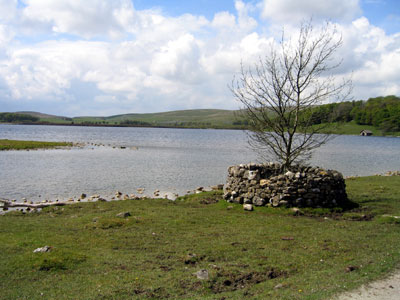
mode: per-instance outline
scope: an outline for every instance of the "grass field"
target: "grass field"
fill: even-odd
[[[4,139],[0,139],[0,151],[3,150],[21,150],[40,149],[44,149],[62,147],[67,147],[72,146],[72,143],[66,142],[54,142],[32,141],[12,140]]]
[[[324,209],[304,209],[303,214],[295,215],[291,209],[275,208],[257,208],[252,212],[245,212],[240,205],[234,205],[221,200],[221,193],[215,192],[183,197],[174,202],[161,199],[133,200],[108,202],[80,203],[57,208],[47,208],[40,212],[25,214],[13,212],[0,216],[0,250],[2,257],[0,264],[0,299],[329,299],[336,293],[353,288],[381,276],[396,267],[400,261],[400,225],[397,219],[384,214],[400,215],[400,177],[367,177],[347,180],[349,198],[360,206],[350,211],[331,211]],[[200,270],[207,270],[209,278],[201,281],[193,274]],[[33,253],[34,248],[52,246],[52,251],[45,253]],[[115,217],[119,212],[130,212],[131,216],[126,218]]]
[[[333,133],[333,134],[354,135],[359,135],[362,130],[370,130],[373,134],[375,136],[383,136],[383,132],[379,129],[373,126],[365,125],[361,125],[357,124],[353,121],[345,123],[333,123],[329,126],[326,128],[325,132]]]

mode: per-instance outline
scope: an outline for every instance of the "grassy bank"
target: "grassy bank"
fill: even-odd
[[[72,143],[66,142],[54,142],[32,141],[12,140],[4,139],[0,139],[0,151],[3,150],[19,150],[40,149],[44,149],[61,147],[65,147],[72,146]]]
[[[359,135],[362,130],[369,130],[372,132],[373,136],[384,136],[383,132],[377,128],[373,126],[365,125],[361,125],[357,124],[353,121],[349,122],[343,123],[333,123],[328,125],[325,130],[321,132],[328,133],[329,133],[341,135]],[[393,135],[398,135],[397,133],[393,133]]]
[[[328,299],[335,293],[352,288],[381,276],[400,263],[400,226],[396,218],[381,216],[385,214],[400,215],[400,177],[366,177],[347,180],[349,198],[360,206],[345,212],[316,209],[303,210],[301,215],[295,215],[291,209],[259,208],[252,212],[244,212],[241,206],[219,201],[222,195],[216,192],[184,197],[174,202],[161,199],[87,203],[45,209],[39,213],[24,214],[13,212],[0,217],[0,250],[2,257],[0,264],[0,299],[324,299]],[[201,281],[193,273],[203,269],[208,270],[209,278]],[[35,248],[52,245],[52,251],[45,253],[32,253]],[[124,218],[115,217],[119,212],[130,212],[131,216]]]

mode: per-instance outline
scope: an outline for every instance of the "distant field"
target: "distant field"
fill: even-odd
[[[335,123],[328,127],[325,131],[330,133],[348,135],[359,135],[362,130],[370,130],[373,134],[375,136],[382,136],[383,134],[381,130],[373,126],[366,125],[362,125],[356,124],[353,120],[352,122],[344,123]]]
[[[5,139],[1,139],[0,142],[0,151],[3,150],[20,150],[39,149],[48,148],[65,147],[72,146],[72,143],[64,142],[53,142],[31,141],[11,140]]]

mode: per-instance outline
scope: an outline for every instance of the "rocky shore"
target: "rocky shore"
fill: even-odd
[[[61,206],[69,204],[84,202],[109,201],[134,200],[139,200],[155,198],[161,198],[168,199],[173,201],[177,199],[180,195],[176,193],[168,191],[162,191],[157,189],[152,193],[147,193],[145,188],[137,188],[135,193],[131,193],[129,194],[118,191],[117,190],[113,196],[102,196],[99,194],[94,194],[89,196],[85,193],[83,193],[79,196],[70,197],[65,200],[59,199],[51,200],[33,201],[23,197],[20,202],[15,199],[8,199],[0,198],[0,208],[4,212],[10,209],[17,209],[23,212],[34,212],[39,209],[49,206]],[[187,190],[186,194],[197,194],[205,191],[218,190],[222,190],[224,185],[223,184],[219,184],[208,187],[198,187],[193,190]]]

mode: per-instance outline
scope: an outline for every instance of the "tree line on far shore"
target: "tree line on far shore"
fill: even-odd
[[[31,115],[26,114],[10,113],[0,113],[0,122],[9,123],[34,123],[39,121],[39,118]]]
[[[374,126],[382,130],[384,133],[389,132],[396,132],[400,131],[400,98],[392,95],[390,96],[370,98],[366,101],[350,101],[321,105],[314,108],[311,112],[311,119],[313,124],[318,124],[334,122],[348,122],[353,121],[360,125],[369,125]]]

